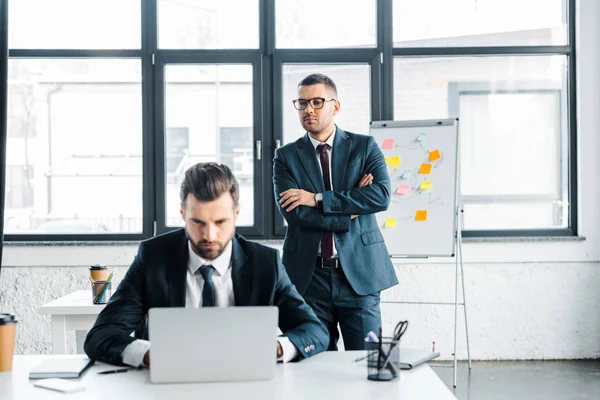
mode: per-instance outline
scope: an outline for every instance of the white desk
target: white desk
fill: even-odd
[[[52,350],[53,354],[66,354],[66,335],[67,331],[72,330],[76,332],[77,353],[83,354],[83,344],[87,333],[92,327],[98,314],[106,305],[93,305],[91,288],[87,290],[80,290],[43,305],[39,309],[39,314],[51,314],[52,334]]]
[[[298,363],[278,364],[275,379],[271,381],[259,382],[214,383],[194,384],[150,384],[148,370],[134,370],[123,373],[104,375],[97,375],[98,371],[115,368],[98,362],[84,374],[80,381],[86,386],[86,391],[70,394],[64,394],[34,387],[28,379],[28,372],[46,357],[66,357],[64,356],[15,356],[13,372],[0,373],[0,391],[2,399],[10,400],[63,399],[107,400],[164,399],[171,400],[178,399],[234,399],[333,400],[373,400],[384,399],[421,400],[448,400],[455,399],[453,394],[428,365],[423,365],[410,371],[401,371],[400,380],[388,382],[369,382],[366,377],[366,362],[352,362],[365,352],[325,352]]]

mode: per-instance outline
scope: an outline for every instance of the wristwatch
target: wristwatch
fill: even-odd
[[[318,206],[321,206],[323,199],[323,194],[321,193],[316,193],[314,197],[316,202]]]

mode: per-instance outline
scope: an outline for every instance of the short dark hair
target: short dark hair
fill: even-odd
[[[236,206],[239,201],[239,183],[227,165],[211,162],[199,163],[191,167],[185,172],[185,176],[181,186],[180,195],[182,207],[184,207],[187,196],[191,193],[197,200],[206,202],[215,200],[226,192],[230,193]]]
[[[315,73],[316,74],[311,74],[304,78],[298,85],[298,87],[303,86],[309,86],[319,84],[323,84],[333,90],[337,97],[337,87],[333,80],[327,76],[323,74]]]

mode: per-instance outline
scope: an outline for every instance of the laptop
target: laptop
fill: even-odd
[[[149,338],[151,345],[150,380],[154,383],[171,383],[267,380],[273,379],[277,360],[276,353],[276,335],[278,323],[278,308],[273,305],[263,307],[239,307],[219,308],[215,307],[197,308],[153,308],[149,310]]]

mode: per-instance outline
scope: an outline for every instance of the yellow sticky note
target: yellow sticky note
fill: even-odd
[[[385,220],[384,226],[385,228],[389,228],[396,227],[397,224],[396,219],[397,218],[389,218]]]
[[[432,162],[437,160],[441,158],[441,153],[439,150],[436,150],[429,152],[429,160]]]
[[[385,157],[385,162],[388,167],[389,165],[389,158],[387,157]]]
[[[430,174],[432,166],[431,164],[422,164],[419,171],[420,174]]]
[[[423,221],[427,220],[427,211],[425,210],[417,210],[416,213],[415,220],[418,221]]]
[[[426,190],[431,188],[432,186],[432,182],[428,181],[425,181],[421,183],[420,188],[422,190]]]
[[[390,158],[390,167],[392,167],[392,168],[400,166],[400,157],[398,156],[394,156]]]

